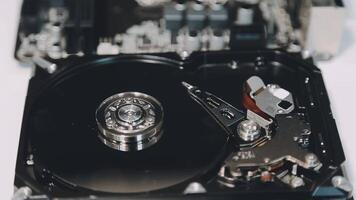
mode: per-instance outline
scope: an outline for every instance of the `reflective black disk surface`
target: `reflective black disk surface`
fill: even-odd
[[[55,83],[41,94],[30,111],[30,121],[29,126],[35,158],[42,166],[67,183],[92,190],[108,192],[127,193],[143,192],[165,188],[176,184],[198,175],[208,168],[209,164],[214,163],[221,153],[226,141],[225,135],[221,131],[206,123],[207,117],[198,105],[190,99],[180,82],[185,78],[184,73],[176,66],[162,62],[148,62],[137,60],[122,60],[113,62],[104,62],[94,65],[83,66],[79,73],[74,73]],[[164,133],[158,143],[144,150],[135,152],[121,152],[107,147],[99,140],[95,118],[95,111],[102,101],[113,94],[131,91],[142,92],[152,96],[162,103],[164,111]]]

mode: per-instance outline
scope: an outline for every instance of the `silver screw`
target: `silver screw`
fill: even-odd
[[[277,89],[281,87],[277,84],[268,84],[267,87],[271,89]]]
[[[305,161],[309,168],[311,168],[315,167],[319,165],[319,161],[317,156],[316,155],[312,153],[308,153],[307,155],[306,153],[305,160]]]
[[[260,126],[255,122],[251,120],[243,120],[238,126],[238,133],[241,139],[242,139],[245,141],[253,141],[259,137],[260,135]]]
[[[306,77],[305,80],[305,84],[308,84],[309,82],[309,77]]]
[[[230,68],[233,69],[237,69],[238,65],[236,61],[233,60],[230,64]]]
[[[270,158],[267,157],[263,159],[265,163],[269,163],[270,162]]]
[[[28,155],[26,162],[26,164],[30,166],[34,165],[34,159],[32,158],[34,158],[33,154],[29,154],[31,155]]]

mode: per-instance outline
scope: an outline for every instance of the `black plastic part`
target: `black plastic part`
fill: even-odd
[[[76,0],[74,1],[66,1],[66,8],[68,8],[69,18],[66,23],[64,32],[65,32],[67,40],[66,42],[67,46],[67,52],[70,54],[74,54],[78,52],[82,52],[86,54],[90,54],[96,47],[97,41],[94,28],[95,24],[95,0]]]
[[[238,50],[236,49],[242,50],[263,49],[266,47],[267,37],[266,29],[264,24],[260,23],[262,24],[249,25],[243,26],[245,25],[235,25],[231,28],[230,41],[230,48],[233,50]]]

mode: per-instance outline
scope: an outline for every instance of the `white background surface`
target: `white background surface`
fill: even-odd
[[[10,199],[13,189],[13,185],[16,157],[24,104],[25,100],[28,82],[31,70],[20,66],[13,58],[14,47],[20,10],[21,0],[1,0],[0,3],[0,200],[5,200]],[[345,0],[348,12],[348,17],[345,25],[342,44],[339,55],[331,61],[316,64],[322,69],[325,82],[329,95],[333,112],[339,131],[347,159],[346,164],[347,174],[356,188],[356,161],[355,157],[356,151],[356,0]]]

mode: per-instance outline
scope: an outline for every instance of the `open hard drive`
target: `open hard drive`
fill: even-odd
[[[314,66],[311,55],[321,58],[328,58],[335,54],[334,48],[321,49],[317,42],[310,42],[316,29],[313,14],[321,8],[330,10],[330,16],[337,15],[344,10],[340,1],[294,1],[224,0],[180,1],[158,0],[105,1],[24,0],[15,56],[20,60],[34,67],[34,74],[30,81],[23,121],[16,171],[14,199],[263,199],[352,199],[352,187],[341,168],[345,158],[332,114],[320,70]]]

